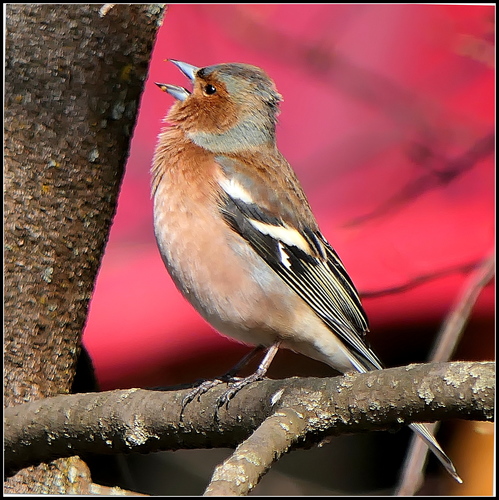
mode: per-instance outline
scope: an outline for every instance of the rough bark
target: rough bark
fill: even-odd
[[[5,120],[5,175],[4,188],[5,268],[4,307],[5,317],[4,404],[10,406],[70,391],[90,297],[113,216],[139,99],[145,78],[154,37],[162,16],[162,8],[145,5],[117,5],[102,17],[98,5],[37,5],[9,4],[6,9]],[[85,483],[89,481],[88,471],[82,462],[72,459],[28,469],[6,483],[7,492],[77,492],[76,486],[80,479]],[[69,474],[69,467],[76,467],[77,471]]]
[[[59,396],[7,409],[5,413],[5,459],[7,470],[14,471],[25,464],[76,453],[92,452],[108,454],[194,448],[235,447],[255,431],[267,437],[257,439],[255,456],[268,457],[267,466],[294,443],[317,443],[327,435],[393,428],[414,421],[429,421],[452,418],[492,420],[494,415],[495,364],[491,362],[455,362],[413,365],[360,374],[354,374],[328,379],[298,378],[257,382],[239,392],[228,406],[217,409],[217,400],[228,387],[221,384],[187,405],[183,419],[179,419],[183,399],[189,390],[169,391],[154,391],[137,389]],[[299,425],[291,426],[290,416],[299,415]],[[280,426],[288,430],[282,437],[274,430]]]

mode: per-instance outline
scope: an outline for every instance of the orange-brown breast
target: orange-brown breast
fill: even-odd
[[[218,211],[217,198],[220,188],[216,180],[221,170],[211,153],[182,138],[178,129],[173,128],[162,134],[153,165],[154,220],[156,237],[164,261],[178,288],[204,318],[222,333],[253,344],[258,343],[269,345],[275,341],[278,334],[289,330],[288,323],[292,320],[291,301],[283,302],[283,297],[295,297],[294,293],[249,246],[238,234],[230,230]],[[240,328],[240,324],[246,324],[247,332]]]

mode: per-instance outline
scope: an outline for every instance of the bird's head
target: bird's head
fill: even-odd
[[[184,130],[189,139],[200,146],[217,153],[228,153],[260,147],[264,144],[274,144],[276,119],[278,112],[278,105],[282,98],[277,91],[273,82],[263,70],[252,65],[237,63],[228,63],[199,68],[190,64],[170,59],[192,83],[192,92],[180,86],[157,83],[160,89],[172,95],[177,101],[168,113],[166,120],[176,124]]]

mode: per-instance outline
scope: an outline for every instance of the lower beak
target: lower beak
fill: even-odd
[[[183,101],[191,94],[188,90],[182,87],[168,84],[159,83],[155,82],[156,85],[163,91],[168,93],[176,99],[182,101]]]

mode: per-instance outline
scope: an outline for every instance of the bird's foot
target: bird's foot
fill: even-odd
[[[233,398],[241,389],[250,384],[257,381],[261,380],[265,378],[264,374],[258,372],[257,370],[256,372],[244,378],[234,381],[230,386],[221,396],[217,401],[217,413],[220,408],[224,406],[228,409],[230,402]]]
[[[180,421],[182,421],[184,412],[187,405],[197,398],[198,402],[201,396],[217,385],[224,383],[236,383],[244,379],[240,378],[227,374],[212,380],[205,380],[203,381],[186,394],[182,400],[180,416]]]

